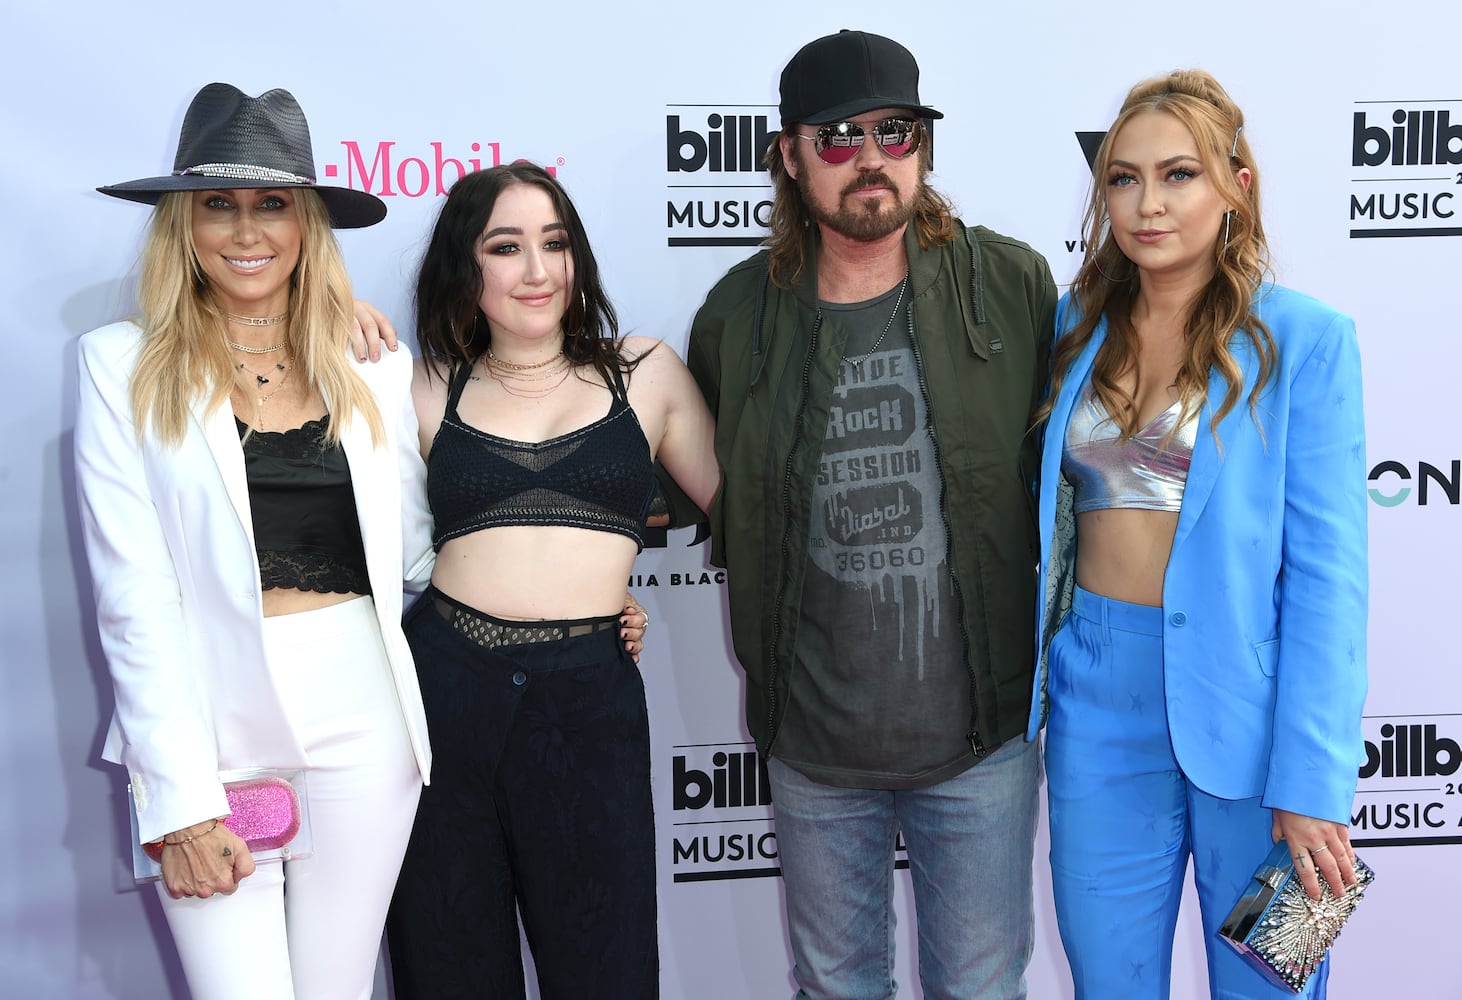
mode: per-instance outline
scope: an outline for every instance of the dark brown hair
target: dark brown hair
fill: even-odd
[[[592,365],[607,385],[613,385],[613,371],[630,372],[639,359],[625,359],[620,352],[617,315],[602,286],[599,269],[577,209],[559,182],[539,165],[518,161],[467,174],[453,185],[435,223],[418,275],[415,294],[416,334],[423,353],[444,369],[472,363],[491,346],[488,320],[479,307],[483,279],[475,249],[501,192],[520,183],[537,187],[545,192],[566,229],[574,276],[562,322],[564,355],[576,366]]]

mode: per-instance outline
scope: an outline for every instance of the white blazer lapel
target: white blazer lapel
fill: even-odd
[[[255,543],[244,458],[232,408],[226,403],[206,413],[207,400],[194,403],[192,410],[194,418],[200,426],[206,443],[217,467],[233,509],[248,540],[250,550],[255,549]]]

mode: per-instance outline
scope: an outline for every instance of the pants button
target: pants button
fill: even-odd
[[[512,681],[514,685],[521,686],[525,684],[527,680],[527,675],[524,671],[518,670],[512,676]]]

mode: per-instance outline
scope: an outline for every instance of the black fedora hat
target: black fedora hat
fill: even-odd
[[[226,83],[211,83],[199,91],[188,108],[181,128],[173,173],[96,188],[103,194],[145,204],[156,204],[162,195],[170,192],[244,188],[307,187],[319,192],[335,228],[364,228],[385,218],[387,205],[374,195],[345,187],[317,185],[309,129],[303,113],[293,95],[284,89],[273,89],[255,98]]]

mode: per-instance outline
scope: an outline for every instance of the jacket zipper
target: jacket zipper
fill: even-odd
[[[977,759],[985,756],[986,750],[977,727],[978,718],[974,671],[970,669],[970,631],[966,623],[965,604],[954,558],[954,542],[947,506],[947,487],[942,457],[935,428],[934,410],[927,386],[924,366],[915,331],[912,303],[908,313],[908,329],[911,347],[915,358],[918,383],[928,416],[930,440],[940,478],[940,495],[939,508],[946,535],[946,556],[950,569],[950,580],[956,603],[967,672],[970,676],[970,698],[971,724],[965,738]],[[975,575],[983,608],[983,591],[977,565]]]
[[[820,308],[815,317],[808,351],[804,360],[800,385],[801,391],[793,425],[793,436],[784,468],[781,501],[783,528],[780,550],[783,570],[788,565],[791,533],[790,499],[794,460],[800,441],[801,429],[810,392],[810,367],[816,354],[822,316]],[[785,576],[779,582],[774,605],[769,654],[767,689],[768,706],[766,751],[769,751],[776,735],[774,723],[777,706],[775,686],[778,669],[777,655],[782,631],[782,614],[785,596]]]

